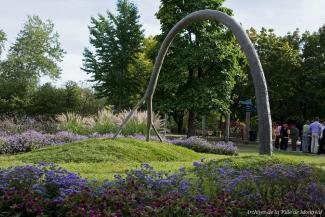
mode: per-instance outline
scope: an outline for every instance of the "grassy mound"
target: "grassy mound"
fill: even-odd
[[[55,146],[38,150],[23,154],[17,155],[16,154],[15,159],[25,162],[34,163],[38,163],[43,161],[57,163],[89,163],[112,162],[140,162],[161,161],[165,162],[176,161],[187,161],[198,158],[199,154],[191,150],[167,143],[151,142],[145,142],[140,140],[128,139],[119,139],[115,140],[109,139],[91,139],[88,140],[67,144],[60,146]]]
[[[13,155],[0,155],[0,167],[5,168],[13,166],[43,162],[52,162],[58,164],[62,167],[79,174],[85,178],[102,180],[107,179],[111,179],[116,174],[125,174],[125,170],[140,168],[140,163],[148,163],[153,166],[156,170],[176,172],[180,167],[193,168],[193,161],[198,161],[202,158],[209,160],[216,160],[222,163],[226,159],[231,160],[233,165],[237,167],[248,168],[261,165],[268,161],[272,161],[277,163],[282,162],[297,164],[301,162],[311,165],[325,171],[325,157],[323,156],[299,153],[276,151],[272,157],[258,155],[258,146],[238,145],[240,156],[232,156],[208,154],[197,153],[189,149],[174,145],[165,143],[153,142],[147,142],[139,140],[129,139],[119,139],[115,140],[107,139],[91,139],[63,145],[50,147],[32,151],[28,153]],[[324,176],[319,178],[325,180]]]
[[[86,178],[103,180],[104,179],[111,178],[116,174],[124,174],[125,170],[133,168],[139,168],[142,163],[149,163],[155,167],[155,169],[162,171],[175,171],[182,167],[191,167],[194,161],[198,161],[202,158],[211,159],[222,158],[227,156],[221,155],[205,154],[197,153],[189,149],[171,144],[151,141],[147,142],[141,140],[129,139],[119,139],[115,140],[109,139],[90,139],[77,142],[35,150],[30,152],[14,155],[4,155],[0,156],[0,167],[5,168],[13,166],[43,162],[50,162],[55,163],[69,170],[77,173]]]

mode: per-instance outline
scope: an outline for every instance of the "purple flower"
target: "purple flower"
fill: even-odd
[[[202,203],[206,202],[208,199],[208,197],[204,195],[196,195],[195,198],[196,201]]]
[[[193,166],[198,167],[202,165],[202,163],[200,162],[193,162]]]

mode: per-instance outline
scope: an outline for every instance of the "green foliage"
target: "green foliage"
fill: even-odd
[[[192,23],[178,35],[171,46],[170,50],[167,54],[157,89],[157,94],[154,105],[161,111],[183,113],[190,110],[190,120],[196,113],[203,114],[208,114],[212,111],[227,111],[231,101],[230,94],[234,86],[236,75],[242,71],[238,65],[238,58],[240,54],[240,50],[236,43],[235,37],[223,26],[216,22],[210,21]],[[161,6],[157,16],[160,21],[162,28],[162,33],[159,38],[160,43],[172,27],[181,19],[190,13],[199,10],[207,8],[219,10],[231,15],[231,10],[222,6],[224,0],[218,0],[208,1],[204,0],[196,1],[173,1],[161,0]]]
[[[311,33],[306,32],[301,35],[297,30],[282,37],[275,34],[273,30],[268,30],[263,28],[258,32],[252,28],[248,31],[248,33],[259,55],[267,81],[269,93],[272,116],[274,120],[280,120],[287,121],[294,120],[300,122],[306,121],[306,119],[312,119],[316,116],[325,117],[323,106],[324,96],[323,97],[325,79],[324,72],[325,35],[324,31],[325,27],[321,27],[318,32]],[[238,99],[249,98],[254,98],[253,85],[251,81],[248,81],[239,85],[236,92]]]
[[[293,96],[292,84],[297,82],[296,75],[299,69],[301,62],[300,64],[299,50],[295,49],[289,42],[281,37],[276,35],[273,30],[262,29],[258,34],[255,29],[251,28],[248,33],[254,44],[260,58],[266,78],[269,90],[271,110],[273,115],[277,120],[276,116],[283,115],[287,116],[287,114],[283,114],[283,110],[289,113],[295,108],[289,108],[292,104],[290,103]]]
[[[303,51],[301,56],[303,64],[301,70],[303,72],[299,74],[297,80],[299,81],[295,86],[297,95],[296,100],[298,106],[304,118],[313,118],[316,116],[320,116],[325,118],[325,114],[324,105],[325,97],[323,93],[325,92],[325,85],[324,87],[325,79],[325,24],[317,32],[311,33],[307,32],[302,35],[301,42],[303,46],[302,51]]]
[[[62,61],[63,56],[65,52],[60,46],[58,33],[54,29],[54,24],[48,19],[45,23],[37,16],[29,16],[18,36],[14,44],[10,47],[7,60],[12,68],[8,68],[14,71],[8,72],[8,76],[16,76],[23,77],[29,81],[38,80],[41,75],[47,75],[53,78],[58,78],[61,69],[58,67],[57,63]],[[15,69],[19,68],[19,72],[15,70]],[[17,73],[21,73],[21,75],[17,75]]]
[[[53,86],[49,83],[47,83],[39,87],[32,93],[30,105],[26,110],[27,114],[38,115],[44,115],[51,116],[66,112],[70,112],[74,111],[84,115],[91,114],[95,113],[100,108],[104,106],[100,99],[97,99],[91,89],[79,87],[75,82],[68,81],[63,88],[57,88]]]
[[[93,51],[87,48],[84,51],[83,70],[92,75],[92,78],[95,83],[95,88],[99,95],[107,97],[110,105],[113,105],[115,110],[120,111],[124,109],[129,109],[142,93],[142,87],[138,80],[143,77],[150,69],[150,65],[140,53],[143,45],[143,32],[141,24],[139,24],[139,18],[138,11],[135,5],[127,0],[119,0],[117,3],[117,15],[113,15],[110,11],[105,16],[100,14],[98,18],[91,17],[91,26],[89,26],[90,34],[90,42],[93,47]]]
[[[6,36],[5,32],[0,29],[0,58],[4,48],[4,44],[6,40]]]
[[[65,104],[64,101],[64,94],[65,90],[53,87],[50,83],[46,83],[38,88],[36,90],[32,95],[32,106],[30,107],[31,111],[28,113],[37,114],[51,115],[60,113],[64,111]]]
[[[0,95],[0,107],[2,112],[21,112],[30,106],[31,96],[37,85],[40,77],[44,75],[50,76],[52,78],[56,78],[60,75],[60,69],[57,63],[62,61],[64,52],[60,45],[58,33],[54,31],[54,24],[50,21],[43,22],[38,16],[29,16],[22,29],[19,33],[16,40],[9,49],[6,59],[0,62],[0,86],[1,90]],[[5,38],[4,33],[0,33],[0,47]]]

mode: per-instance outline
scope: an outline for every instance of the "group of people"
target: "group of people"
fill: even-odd
[[[297,144],[300,137],[300,151],[307,153],[321,154],[324,153],[325,155],[325,122],[321,123],[319,118],[317,117],[314,122],[310,123],[307,121],[303,126],[301,130],[298,129],[296,124],[278,123],[275,127],[274,131],[275,135],[275,141],[274,145],[276,149],[287,150],[289,141],[290,138],[291,142],[292,151],[297,151]]]

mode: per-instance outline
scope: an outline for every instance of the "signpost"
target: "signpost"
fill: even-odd
[[[239,103],[245,106],[246,116],[245,124],[244,135],[244,141],[247,142],[249,141],[250,123],[250,119],[251,115],[252,112],[256,112],[256,110],[252,103],[252,101],[251,99],[247,99],[249,100],[239,101]]]

